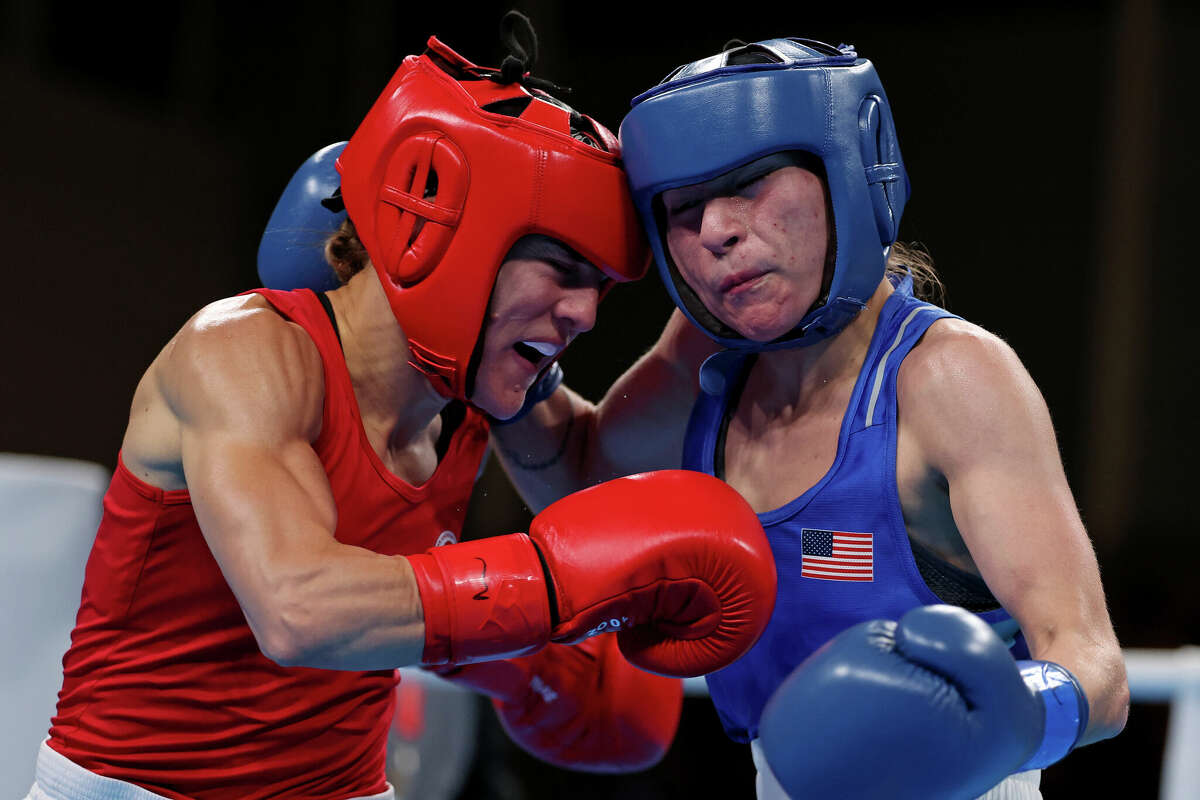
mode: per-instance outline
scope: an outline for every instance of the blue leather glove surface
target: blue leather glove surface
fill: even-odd
[[[1026,684],[1014,659],[989,626],[973,614],[953,606],[923,606],[907,612],[899,622],[875,620],[848,628],[810,656],[781,684],[763,711],[759,738],[769,765],[786,792],[798,798],[876,798],[926,800],[937,798],[975,798],[1018,769],[1042,746],[1046,711],[1038,694]]]

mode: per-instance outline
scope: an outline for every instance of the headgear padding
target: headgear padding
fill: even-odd
[[[902,211],[910,191],[900,154],[888,102],[873,65],[848,46],[836,47],[805,39],[773,39],[740,47],[678,68],[659,85],[635,98],[619,132],[635,204],[650,238],[651,247],[666,288],[685,315],[726,348],[755,351],[811,344],[839,331],[864,307],[884,274],[888,249],[895,240]],[[665,190],[708,180],[761,157],[780,151],[805,151],[823,161],[833,213],[836,253],[830,289],[790,332],[768,343],[751,342],[710,314],[679,275],[662,237],[662,222],[656,218],[655,199]],[[749,59],[768,63],[729,63]]]
[[[325,242],[340,226],[346,218],[345,211],[332,211],[321,203],[337,191],[340,179],[335,168],[335,161],[347,143],[339,142],[322,148],[307,159],[291,178],[272,213],[260,242],[257,259],[258,273],[264,287],[283,290],[308,288],[318,292],[336,289],[339,285],[338,277],[324,257]]]
[[[424,372],[442,395],[467,400],[468,367],[482,330],[490,295],[503,258],[518,239],[528,234],[542,234],[564,242],[615,281],[635,280],[644,274],[649,258],[621,167],[617,140],[608,130],[539,92],[517,83],[498,84],[496,71],[476,66],[431,36],[425,54],[406,58],[336,161],[345,207],[378,273],[394,313],[408,339],[413,366]],[[608,151],[572,137],[572,117],[576,122]]]

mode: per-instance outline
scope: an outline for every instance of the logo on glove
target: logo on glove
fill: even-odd
[[[487,588],[486,573],[487,567],[486,562],[482,557],[475,556],[475,559],[480,561],[482,566],[481,579],[483,583],[483,588],[473,596],[473,600],[487,600],[491,598],[487,595]]]
[[[619,630],[623,627],[628,626],[631,620],[628,616],[624,616],[619,619],[613,618],[603,621],[599,624],[586,632],[585,638],[590,638],[605,632]]]

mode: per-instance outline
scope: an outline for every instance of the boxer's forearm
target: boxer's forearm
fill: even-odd
[[[493,448],[512,483],[528,506],[536,513],[560,498],[593,484],[596,480],[589,480],[590,466],[589,459],[596,418],[596,407],[565,386],[561,386],[553,395],[533,408],[526,416],[513,423],[492,426]]]
[[[344,670],[389,669],[419,663],[425,639],[422,607],[410,563],[403,557],[385,555],[331,541],[327,552],[301,562],[286,571],[277,567],[278,587],[268,615],[259,614],[252,626],[264,654],[281,665]]]
[[[493,444],[510,479],[532,510],[537,511],[568,494],[625,475],[679,467],[681,462],[685,429],[694,394],[690,383],[681,378],[678,370],[652,353],[644,357],[612,386],[600,403],[595,405],[563,385],[518,422],[492,427]]]

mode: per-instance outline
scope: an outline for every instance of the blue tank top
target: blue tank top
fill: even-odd
[[[815,649],[846,628],[869,619],[897,619],[914,606],[944,602],[929,588],[917,567],[902,516],[896,481],[896,379],[901,362],[934,321],[955,315],[913,297],[910,278],[905,277],[885,303],[841,425],[836,455],[829,471],[809,490],[784,506],[758,515],[772,548],[778,573],[778,594],[772,618],[757,644],[734,664],[706,677],[710,692],[727,735],[742,743],[756,738],[761,709],[780,683]],[[752,357],[726,351],[704,365],[701,392],[693,408],[685,439],[683,468],[714,474],[716,449],[731,398],[745,378]],[[1011,638],[1017,628],[1008,613],[1000,608],[978,614],[1006,638]],[[1021,642],[1017,656],[1027,657]]]

